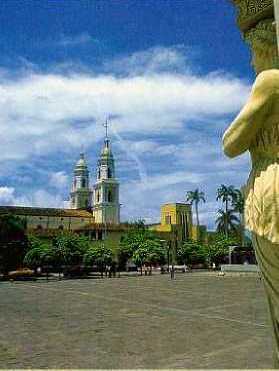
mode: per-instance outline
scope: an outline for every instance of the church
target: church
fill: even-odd
[[[102,150],[97,164],[96,181],[92,189],[90,186],[90,180],[88,167],[83,153],[80,154],[80,158],[75,166],[71,193],[70,196],[70,203],[71,209],[79,209],[92,210],[92,214],[95,223],[113,224],[118,225],[120,222],[119,186],[119,184],[115,176],[115,166],[109,138],[106,136]]]
[[[43,236],[51,236],[63,230],[85,234],[94,240],[101,240],[105,239],[106,235],[125,231],[125,226],[120,224],[119,182],[116,178],[114,158],[111,147],[111,142],[106,132],[105,138],[97,164],[96,171],[96,178],[93,186],[90,185],[90,174],[84,153],[82,153],[74,168],[70,198],[70,209],[25,207],[17,206],[0,206],[0,215],[10,213],[20,217],[25,221],[28,232]]]

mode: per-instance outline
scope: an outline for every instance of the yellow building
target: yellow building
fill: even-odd
[[[187,240],[200,240],[206,242],[207,238],[207,231],[206,226],[202,225],[198,228],[197,225],[193,225],[192,210],[191,204],[181,203],[170,203],[162,205],[161,210],[161,220],[160,224],[154,224],[149,226],[149,229],[154,231],[158,234],[161,239],[174,244],[177,246]]]
[[[197,225],[193,225],[192,228],[192,240],[197,241],[199,240],[200,241],[207,243],[208,241],[208,233],[207,228],[205,225],[201,225],[198,227]]]
[[[180,203],[171,203],[162,205],[161,210],[161,224],[154,224],[149,226],[149,229],[154,231],[158,234],[161,239],[166,241],[169,243],[173,243],[176,245],[182,243],[182,242],[192,238],[192,210],[190,204]]]

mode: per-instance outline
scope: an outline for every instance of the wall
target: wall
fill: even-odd
[[[75,217],[71,216],[71,217],[66,216],[62,217],[54,216],[29,216],[31,215],[26,216],[20,215],[21,219],[27,220],[27,229],[37,229],[39,225],[43,229],[59,229],[59,227],[63,226],[63,230],[75,230],[82,227],[94,222],[94,218],[80,217]]]

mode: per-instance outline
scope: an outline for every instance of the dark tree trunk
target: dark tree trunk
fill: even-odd
[[[226,198],[225,205],[225,233],[227,239],[228,237],[228,201]]]

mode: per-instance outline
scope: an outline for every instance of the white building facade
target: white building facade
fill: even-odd
[[[119,192],[119,184],[116,178],[115,173],[115,167],[113,153],[112,155],[110,140],[106,137],[97,166],[97,180],[93,188],[93,215],[95,218],[95,222],[97,223],[120,224],[120,215]]]
[[[84,154],[80,153],[80,158],[77,162],[74,171],[71,193],[70,194],[70,208],[75,209],[90,209],[92,202],[92,190],[90,189],[89,178],[89,173]]]
[[[70,195],[70,207],[73,209],[84,209],[91,210],[95,223],[110,224],[120,224],[119,182],[116,180],[114,158],[112,153],[110,139],[106,136],[100,156],[97,165],[96,182],[91,189],[90,182],[89,172],[83,152],[75,167],[74,172],[71,194]]]

